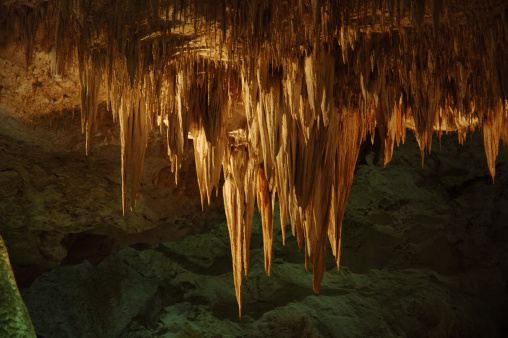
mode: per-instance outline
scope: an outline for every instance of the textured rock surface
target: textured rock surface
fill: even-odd
[[[104,103],[120,128],[122,213],[134,208],[142,184],[143,164],[152,170],[159,165],[144,161],[151,127],[166,135],[165,143],[177,181],[182,181],[178,174],[193,146],[201,203],[222,187],[221,170],[225,179],[223,192],[232,252],[236,294],[241,311],[241,279],[248,270],[252,209],[256,198],[262,217],[266,272],[270,274],[273,233],[274,198],[279,198],[282,223],[289,218],[300,247],[304,248],[306,269],[312,264],[314,291],[319,291],[324,272],[325,247],[329,242],[338,267],[340,263],[342,222],[361,141],[378,132],[385,165],[392,157],[393,145],[405,140],[406,128],[413,129],[422,155],[431,151],[433,132],[457,130],[460,144],[470,129],[481,128],[489,172],[495,178],[495,164],[500,138],[508,144],[508,2],[501,0],[394,1],[366,0],[353,1],[309,0],[268,1],[196,0],[190,1],[160,0],[149,1],[10,0],[0,3],[0,95],[15,113],[26,118],[80,109],[87,155],[92,150],[93,126]],[[41,233],[40,243],[45,247],[68,240],[54,233]],[[56,250],[42,250],[56,264],[66,255],[62,245]],[[156,209],[163,197],[152,198],[149,192],[139,207]],[[146,226],[117,222],[124,231],[143,230]],[[49,181],[44,195],[53,197],[59,185]],[[141,210],[143,217],[159,223],[162,218]],[[108,217],[100,206],[92,217]],[[15,178],[16,172],[9,169],[5,179]]]
[[[190,159],[181,175],[185,179],[176,187],[169,162],[159,139],[155,134],[147,150],[147,163],[141,189],[147,192],[138,201],[136,210],[123,217],[121,209],[121,190],[118,130],[112,122],[109,114],[103,114],[93,138],[94,143],[87,158],[84,154],[84,138],[79,129],[79,118],[72,119],[71,112],[63,116],[58,113],[39,119],[35,125],[30,126],[11,115],[0,105],[0,216],[0,231],[10,249],[11,259],[19,281],[29,280],[38,273],[62,263],[71,263],[79,261],[86,257],[95,263],[127,244],[140,242],[153,243],[163,240],[181,239],[187,234],[204,229],[207,224],[217,219],[224,219],[221,200],[211,199],[213,204],[202,212],[191,152],[187,155]]]
[[[281,222],[290,219],[300,247],[304,248],[306,269],[312,264],[314,291],[319,291],[324,272],[325,247],[329,241],[338,268],[340,262],[342,222],[361,141],[378,131],[384,163],[391,161],[394,143],[405,139],[406,127],[414,131],[422,156],[431,149],[433,131],[457,130],[459,143],[476,127],[482,129],[485,152],[492,179],[500,139],[508,143],[508,4],[503,0],[363,1],[302,0],[272,1],[195,0],[191,1],[161,0],[149,1],[11,0],[0,3],[0,96],[14,113],[33,121],[45,114],[81,112],[81,129],[86,134],[85,152],[90,153],[99,107],[105,103],[121,130],[118,136],[121,152],[121,188],[123,211],[134,208],[142,185],[143,165],[157,171],[162,167],[145,160],[150,128],[166,134],[166,146],[177,181],[183,181],[179,171],[189,167],[184,164],[193,147],[201,204],[222,187],[221,170],[225,179],[223,192],[232,252],[236,294],[241,312],[241,275],[248,272],[252,210],[256,198],[262,217],[266,272],[271,272],[274,201],[279,198]],[[71,217],[50,214],[62,185],[50,180],[38,186],[44,202],[31,205],[36,214],[49,215],[50,221],[39,215],[23,221],[35,221],[36,226],[54,229],[76,217],[85,222],[113,223],[116,228],[131,232],[154,227],[175,215],[157,207],[163,201],[182,206],[150,191],[140,202],[141,213],[130,217],[137,221],[108,220],[107,205],[91,206],[90,216],[70,208]],[[81,228],[64,225],[67,230],[40,231],[38,240],[31,233],[28,251],[41,250],[32,257],[37,265],[55,265],[67,256],[64,243],[74,243],[74,239],[61,236],[68,231],[81,232]],[[109,194],[103,174],[99,174],[96,183],[99,198]],[[52,172],[63,182],[66,176],[38,163],[34,175]],[[7,168],[3,180],[24,180],[19,170]],[[86,201],[90,196],[77,186],[71,186]],[[105,149],[103,159],[112,158]],[[103,131],[116,130],[113,125]]]
[[[288,236],[283,248],[278,212],[274,217],[273,258],[270,277],[265,276],[260,213],[255,210],[254,217],[249,275],[242,290],[243,316],[239,321],[235,297],[228,229],[225,223],[214,225],[202,233],[188,236],[182,241],[130,246],[109,257],[94,267],[86,261],[71,267],[60,267],[40,277],[21,292],[40,337],[95,336],[152,337],[193,336],[254,336],[395,337],[504,337],[508,332],[505,315],[508,311],[508,226],[508,150],[500,147],[495,185],[489,175],[480,133],[476,133],[461,147],[453,134],[442,138],[442,152],[432,151],[421,168],[420,150],[413,136],[409,134],[405,145],[395,149],[391,163],[384,168],[371,164],[376,154],[366,153],[366,165],[358,166],[345,215],[342,267],[339,273],[329,247],[326,252],[325,277],[318,295],[308,287],[312,280],[312,273],[303,270],[304,252],[296,254],[297,238]]]
[[[7,249],[1,236],[0,237],[0,336],[5,337],[35,337],[35,332],[27,310],[19,293],[10,264]]]

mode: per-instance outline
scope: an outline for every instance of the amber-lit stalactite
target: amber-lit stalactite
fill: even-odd
[[[300,247],[305,253],[305,266],[313,265],[313,288],[318,293],[324,270],[325,247],[328,239],[339,268],[342,223],[360,144],[378,129],[385,165],[391,160],[394,143],[404,142],[407,128],[414,130],[423,158],[432,147],[432,134],[457,130],[461,144],[467,132],[480,128],[483,133],[487,163],[493,178],[500,139],[508,142],[508,4],[504,1],[413,1],[313,1],[159,0],[147,2],[62,0],[58,1],[12,1],[2,4],[1,27],[14,33],[24,42],[26,60],[29,64],[34,34],[42,24],[52,34],[52,77],[63,76],[66,68],[79,66],[82,124],[87,137],[87,150],[99,100],[104,97],[121,130],[123,209],[130,203],[132,209],[139,191],[144,155],[150,129],[159,128],[167,134],[167,145],[176,180],[186,150],[193,146],[202,205],[220,191],[221,174],[224,178],[222,191],[230,236],[236,294],[241,315],[241,290],[242,272],[248,275],[250,239],[255,202],[261,212],[266,273],[270,275],[273,234],[273,208],[278,197],[283,241],[288,221]]]

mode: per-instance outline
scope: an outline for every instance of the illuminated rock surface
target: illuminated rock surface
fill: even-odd
[[[165,157],[165,148],[156,137],[147,150],[143,192],[146,188],[148,192],[138,199],[138,205],[134,212],[123,215],[118,203],[121,199],[121,187],[118,130],[106,114],[101,127],[95,133],[90,156],[84,157],[84,136],[79,133],[79,119],[68,115],[62,116],[58,113],[47,117],[41,117],[34,126],[25,126],[0,105],[0,150],[1,154],[0,169],[0,230],[8,246],[18,281],[25,282],[37,275],[62,263],[69,264],[86,257],[93,261],[99,261],[109,254],[128,244],[141,242],[154,243],[164,240],[180,240],[190,233],[195,232],[224,219],[221,202],[217,198],[211,206],[202,211],[192,160],[193,154],[189,154],[190,159],[180,174],[185,180],[175,185],[170,163]]]
[[[383,165],[393,158],[393,145],[405,141],[407,129],[412,129],[419,146],[421,163],[432,150],[433,135],[456,130],[459,144],[465,142],[469,131],[481,129],[488,171],[494,180],[500,141],[508,142],[508,6],[505,1],[283,1],[122,1],[3,1],[0,19],[0,97],[7,114],[37,127],[40,121],[47,121],[55,133],[74,126],[70,119],[79,110],[84,137],[81,163],[67,164],[78,148],[71,138],[57,135],[38,145],[47,154],[67,153],[61,164],[42,165],[42,156],[20,161],[30,170],[13,169],[10,163],[32,138],[17,136],[6,126],[4,169],[14,192],[9,187],[4,229],[6,241],[12,242],[14,260],[39,272],[70,260],[69,248],[83,239],[83,228],[91,227],[86,236],[106,236],[104,256],[132,242],[156,242],[171,237],[164,227],[165,220],[180,216],[194,226],[184,226],[180,235],[204,228],[204,215],[196,216],[196,196],[205,212],[217,211],[215,195],[222,195],[231,249],[235,291],[241,317],[242,279],[249,271],[253,209],[256,203],[262,218],[264,269],[269,276],[272,272],[273,215],[290,226],[304,255],[305,268],[312,267],[314,292],[319,292],[325,271],[326,246],[329,242],[337,269],[340,265],[343,221],[361,143],[377,134]],[[56,177],[46,182],[35,182],[35,198],[30,198],[29,176],[52,172]],[[62,197],[61,189],[70,194],[76,208],[53,207]],[[80,185],[88,174],[103,195],[96,196]],[[122,195],[123,218],[112,212],[112,195]],[[157,191],[160,177],[167,178],[170,167],[176,184]],[[186,194],[177,191],[191,185],[194,163],[199,190]],[[149,230],[153,231],[150,240],[138,235],[119,240],[124,234]],[[15,240],[28,228],[27,242]],[[95,129],[102,118],[107,125]],[[283,226],[282,241],[286,240]]]
[[[230,242],[226,223],[212,226],[202,233],[188,236],[181,242],[166,242],[152,246],[139,244],[127,247],[93,267],[88,261],[69,267],[60,267],[38,278],[22,292],[38,333],[44,337],[91,335],[149,337],[182,335],[279,336],[387,337],[402,336],[502,337],[508,328],[504,320],[508,307],[506,284],[508,272],[508,231],[506,224],[508,205],[508,152],[501,148],[495,185],[491,180],[484,157],[481,135],[476,134],[462,146],[458,145],[454,135],[443,136],[442,152],[433,151],[421,169],[419,148],[410,133],[405,146],[394,150],[392,162],[386,167],[372,165],[374,153],[366,155],[367,165],[360,165],[356,173],[344,219],[342,267],[338,273],[330,250],[328,250],[320,294],[315,294],[309,286],[312,282],[312,273],[301,266],[305,259],[303,251],[297,253],[297,238],[286,237],[286,246],[282,246],[279,216],[275,211],[271,276],[267,278],[264,269],[262,225],[259,211],[254,212],[249,275],[242,283],[242,320],[238,319],[231,267]]]
[[[2,337],[35,337],[35,332],[27,310],[19,293],[9,259],[7,249],[1,236],[0,237],[0,333]]]

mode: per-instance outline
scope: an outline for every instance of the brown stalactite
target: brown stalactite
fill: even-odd
[[[507,3],[491,0],[482,5],[475,1],[358,1],[354,4],[327,0],[279,1],[152,1],[149,5],[121,0],[103,2],[70,0],[26,3],[9,2],[1,5],[0,27],[16,32],[23,44],[26,61],[30,61],[37,25],[43,22],[51,33],[51,73],[54,78],[64,76],[66,68],[78,62],[81,100],[82,124],[88,155],[91,129],[96,117],[98,104],[107,96],[108,108],[120,125],[122,150],[122,197],[124,214],[130,188],[130,204],[133,209],[140,189],[144,155],[150,130],[156,126],[167,132],[167,147],[177,182],[179,169],[192,139],[201,200],[210,202],[213,189],[218,193],[222,172],[225,180],[222,190],[231,244],[235,289],[241,315],[242,268],[248,274],[250,237],[256,197],[262,220],[266,272],[270,275],[275,197],[279,199],[281,227],[284,241],[286,220],[290,219],[292,234],[297,237],[299,249],[305,248],[305,267],[313,262],[313,288],[318,293],[323,275],[327,236],[338,268],[340,264],[342,222],[361,142],[378,129],[385,165],[391,160],[394,143],[404,142],[407,127],[414,130],[423,156],[432,147],[432,133],[457,130],[461,144],[469,130],[482,127],[488,166],[493,179],[499,140],[508,143],[508,24],[500,19],[508,12]],[[12,84],[0,72],[0,89]],[[490,20],[476,21],[474,13],[479,10]]]
[[[262,165],[258,166],[257,185],[257,195],[258,207],[260,211],[262,219],[264,254],[264,262],[265,270],[268,276],[270,275],[272,256],[273,230],[273,214],[271,198],[269,190],[269,184],[265,175],[264,169]]]
[[[506,115],[506,111],[500,103],[494,112],[494,110],[489,111],[489,115],[486,120],[483,124],[483,134],[484,146],[487,159],[487,162],[492,179],[494,182],[495,174],[495,160],[498,154],[499,142],[502,131],[503,133],[502,126],[506,127],[506,123],[502,123],[507,119]]]

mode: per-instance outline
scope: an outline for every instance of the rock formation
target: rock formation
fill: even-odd
[[[370,135],[373,142],[376,127],[379,132],[384,165],[391,160],[394,143],[404,142],[406,128],[414,130],[423,158],[432,147],[432,134],[458,130],[461,144],[467,132],[478,128],[483,131],[485,151],[492,180],[495,175],[495,160],[500,139],[508,143],[508,5],[500,0],[481,2],[472,0],[350,1],[303,0],[297,1],[172,0],[130,1],[33,0],[29,1],[3,1],[0,20],[5,51],[16,37],[23,43],[24,67],[29,70],[37,40],[49,57],[51,82],[63,81],[66,74],[79,80],[79,94],[72,90],[44,106],[30,107],[21,97],[36,97],[42,82],[36,78],[29,86],[19,86],[23,79],[11,77],[13,64],[3,51],[4,67],[0,72],[2,101],[21,111],[38,109],[39,113],[79,108],[88,151],[99,104],[104,101],[120,127],[121,140],[123,212],[134,207],[138,195],[149,131],[157,127],[167,135],[167,148],[177,183],[185,152],[193,145],[201,202],[210,201],[214,188],[217,195],[224,175],[223,196],[230,235],[236,294],[241,311],[241,288],[242,272],[248,273],[250,237],[255,200],[261,212],[266,273],[270,274],[275,200],[279,200],[281,224],[291,223],[291,230],[305,254],[305,267],[313,266],[313,288],[318,293],[323,276],[326,242],[330,242],[338,268],[340,260],[342,221],[360,145]]]
[[[2,237],[0,235],[0,334],[4,337],[36,337],[35,332],[27,310],[19,293],[10,264],[6,246],[5,245]]]

